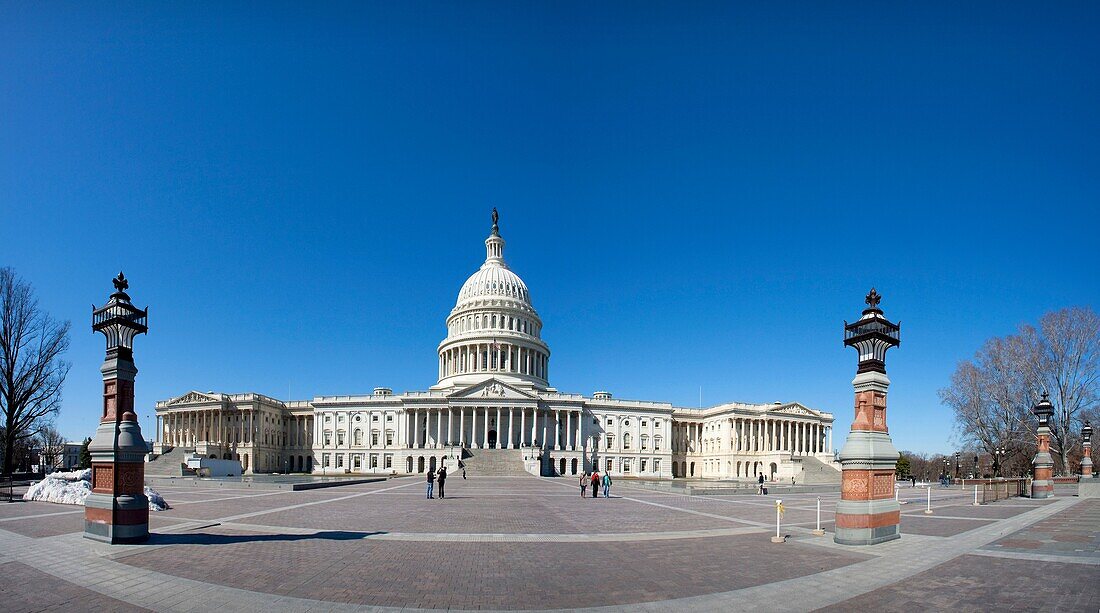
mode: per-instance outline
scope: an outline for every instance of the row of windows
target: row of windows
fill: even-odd
[[[324,419],[325,423],[331,423],[333,420],[333,414],[327,411],[324,415]],[[386,413],[385,422],[390,423],[394,421],[394,413]],[[371,422],[376,423],[380,422],[378,413],[371,413]],[[355,422],[361,422],[363,419],[363,413],[356,413],[353,418]],[[345,421],[345,413],[337,413],[337,420],[340,424]]]
[[[363,441],[364,431],[360,429],[353,430],[353,445],[358,446],[363,446]],[[333,431],[326,429],[323,433],[323,438],[324,446],[332,446]],[[345,444],[346,430],[339,430],[335,432],[336,438],[337,446],[342,446]],[[375,429],[370,432],[371,446],[378,446],[381,433]],[[384,433],[386,446],[392,446],[394,443],[394,430],[386,430]]]
[[[350,454],[350,468],[353,470],[362,470],[365,457],[370,469],[375,469],[379,468],[379,462],[381,459],[383,469],[391,469],[393,464],[393,454],[376,454]],[[330,454],[326,453],[322,455],[322,466],[325,468],[332,468],[341,469],[345,467],[345,454]]]
[[[640,419],[640,427],[644,428],[648,427],[648,421],[645,419]],[[624,419],[622,423],[622,427],[630,427],[630,419]],[[661,419],[654,419],[654,427],[659,428],[661,427]],[[613,426],[614,418],[608,417],[606,421],[608,426]]]
[[[539,334],[539,327],[527,319],[495,314],[483,314],[481,315],[468,315],[452,322],[449,331],[451,335],[467,331],[485,329],[507,330],[531,335],[537,338]]]
[[[632,449],[633,439],[631,433],[625,433],[622,438],[622,450],[628,450]],[[605,444],[605,451],[613,449],[615,442],[615,434],[607,434],[604,436]],[[639,436],[640,450],[648,450],[650,440],[648,434]],[[663,440],[661,436],[656,436],[652,438],[653,446],[653,451],[661,451]]]
[[[659,473],[661,469],[661,463],[660,459],[653,459],[643,458],[638,460],[636,465],[633,458],[622,458],[619,462],[617,470],[615,466],[616,459],[608,458],[605,463],[605,470],[609,472],[620,472],[626,474],[631,474],[636,466],[639,473],[643,473],[650,472]]]

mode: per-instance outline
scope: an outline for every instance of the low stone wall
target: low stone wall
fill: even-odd
[[[1100,498],[1100,479],[1093,478],[1091,479],[1082,479],[1078,485],[1078,496],[1081,498]]]

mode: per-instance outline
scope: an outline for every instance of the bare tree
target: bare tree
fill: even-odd
[[[1028,456],[1034,450],[1034,438],[1030,424],[1032,420],[1030,409],[1038,395],[1029,369],[1037,349],[1022,336],[1015,335],[1004,338],[995,338],[986,342],[972,360],[960,362],[952,376],[950,386],[939,391],[942,402],[954,409],[957,430],[965,446],[972,447],[992,456],[1001,447],[1005,448],[1007,457]]]
[[[1051,426],[1052,434],[1051,451],[1059,456],[1063,476],[1071,473],[1070,456],[1081,444],[1080,429],[1083,418],[1095,410],[1100,402],[1100,318],[1090,308],[1073,307],[1046,314],[1040,319],[1038,330],[1025,326],[1021,333],[1038,339],[1033,369],[1037,384],[1050,394],[1055,411]]]
[[[1037,327],[1022,325],[1018,334],[990,339],[971,360],[960,362],[952,376],[950,385],[939,392],[942,401],[954,410],[957,430],[965,443],[994,455],[1000,446],[1006,449],[1005,464],[1023,464],[1035,450],[1034,418],[1030,411],[1044,391],[1049,392],[1055,407],[1055,417],[1052,424],[1052,452],[1057,456],[1060,473],[1070,474],[1069,456],[1080,443],[1079,429],[1085,415],[1096,411],[1100,392],[1100,320],[1091,309],[1074,307],[1045,314]]]
[[[40,309],[31,285],[19,278],[11,267],[0,268],[0,410],[3,420],[3,473],[11,473],[16,446],[31,440],[60,408],[62,387],[70,366],[60,358],[68,348],[70,323],[57,321]]]
[[[56,468],[61,464],[66,442],[66,440],[57,430],[52,424],[47,424],[40,429],[38,436],[38,442],[40,446],[41,463],[52,468]]]

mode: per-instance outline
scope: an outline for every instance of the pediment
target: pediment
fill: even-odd
[[[818,413],[808,408],[796,403],[793,403],[768,412],[786,414],[810,416],[814,417],[818,416]]]
[[[537,400],[536,396],[504,383],[495,379],[489,379],[457,391],[449,395],[449,398],[458,399],[525,400]]]
[[[223,398],[221,394],[213,394],[203,393],[196,391],[190,391],[190,392],[170,400],[166,403],[166,406],[203,403],[221,402]]]

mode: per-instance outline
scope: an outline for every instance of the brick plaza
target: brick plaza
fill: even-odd
[[[76,609],[197,611],[222,610],[292,611],[398,608],[532,610],[610,607],[625,610],[957,610],[1026,609],[1096,611],[1100,601],[1100,500],[1080,500],[1068,489],[1047,500],[1011,499],[974,507],[971,492],[933,488],[931,516],[924,513],[925,489],[901,488],[903,538],[876,546],[852,547],[834,544],[830,535],[837,494],[783,494],[785,543],[774,545],[774,495],[689,496],[617,483],[611,499],[581,499],[571,480],[528,477],[474,477],[449,479],[447,500],[425,500],[422,480],[411,478],[301,492],[201,485],[160,488],[173,509],[150,515],[151,540],[145,545],[107,545],[82,538],[83,508],[31,502],[0,505],[0,598],[6,610]],[[820,496],[825,537],[813,536],[816,498]]]

